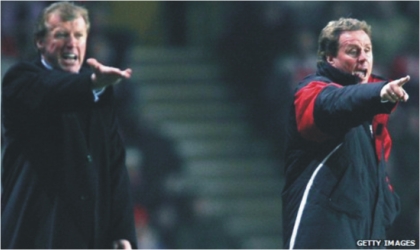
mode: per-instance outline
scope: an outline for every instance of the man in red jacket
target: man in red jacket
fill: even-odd
[[[122,70],[103,65],[94,59],[86,60],[91,69],[82,67],[85,59],[86,45],[90,25],[87,10],[80,6],[65,2],[58,2],[47,7],[41,15],[36,27],[35,38],[40,57],[33,62],[21,62],[14,66],[5,74],[2,84],[2,113],[4,154],[2,161],[2,188],[1,248],[39,248],[44,249],[71,248],[131,248],[137,246],[134,224],[133,209],[127,171],[125,167],[125,148],[119,135],[113,101],[112,85],[131,76],[131,69]]]
[[[283,204],[284,242],[286,248],[358,248],[358,240],[386,240],[386,230],[391,225],[399,210],[399,199],[393,189],[385,170],[385,166],[390,154],[391,140],[386,127],[389,115],[399,101],[406,102],[409,97],[402,86],[409,80],[409,76],[393,81],[389,81],[372,74],[373,62],[373,50],[371,40],[371,28],[366,22],[350,18],[342,18],[331,22],[320,32],[318,48],[319,61],[316,74],[308,76],[300,82],[295,91],[289,119],[288,138],[286,156],[286,182],[283,192]]]

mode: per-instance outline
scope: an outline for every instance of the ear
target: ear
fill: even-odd
[[[330,55],[328,55],[327,57],[326,55],[326,60],[329,64],[333,66],[334,64],[334,57]]]
[[[38,49],[40,52],[44,47],[44,43],[43,39],[38,38],[38,40],[37,38],[35,43],[36,43],[37,50]]]

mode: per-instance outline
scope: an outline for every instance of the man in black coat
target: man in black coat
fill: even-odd
[[[1,240],[1,248],[85,248],[137,248],[132,203],[127,171],[125,165],[125,149],[118,132],[116,117],[113,101],[112,85],[131,76],[131,69],[122,70],[103,65],[94,59],[86,60],[91,69],[83,67],[90,24],[87,9],[64,1],[48,6],[41,15],[36,27],[35,40],[40,56],[36,61],[17,63],[5,74],[2,84],[2,118],[4,155],[3,153]]]
[[[283,192],[283,210],[284,244],[286,248],[316,248],[326,249],[357,248],[361,246],[384,247],[386,232],[399,212],[399,199],[394,190],[385,169],[391,151],[391,140],[387,128],[389,115],[399,101],[406,102],[409,98],[402,86],[409,80],[409,76],[393,81],[389,81],[372,74],[373,64],[373,53],[371,39],[371,28],[366,22],[350,18],[341,18],[329,23],[321,32],[319,39],[319,60],[316,73],[303,79],[296,88],[289,118],[288,143],[286,155],[286,182]]]

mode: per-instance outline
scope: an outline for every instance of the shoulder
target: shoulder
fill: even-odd
[[[8,71],[12,71],[18,69],[25,69],[25,68],[29,69],[46,70],[45,67],[43,67],[41,62],[38,60],[34,60],[30,61],[24,61],[18,62],[11,67],[10,68]]]
[[[8,69],[7,70],[4,76],[4,80],[8,79],[9,77],[23,74],[26,72],[37,72],[41,71],[46,70],[42,65],[39,61],[39,63],[36,61],[22,61],[13,65]]]
[[[378,75],[372,74],[369,79],[368,82],[371,83],[378,82],[389,81],[389,79],[383,77]]]
[[[297,85],[297,87],[296,91],[298,91],[303,88],[304,88],[309,85],[313,86],[314,85],[320,85],[324,86],[332,82],[330,79],[324,76],[317,75],[313,74],[306,77]]]

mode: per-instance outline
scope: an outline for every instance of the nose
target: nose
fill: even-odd
[[[66,44],[67,46],[72,47],[76,45],[78,40],[77,39],[73,34],[70,34],[67,39]]]
[[[366,52],[362,50],[360,53],[358,60],[361,62],[363,62],[367,60],[368,56],[367,52]]]

